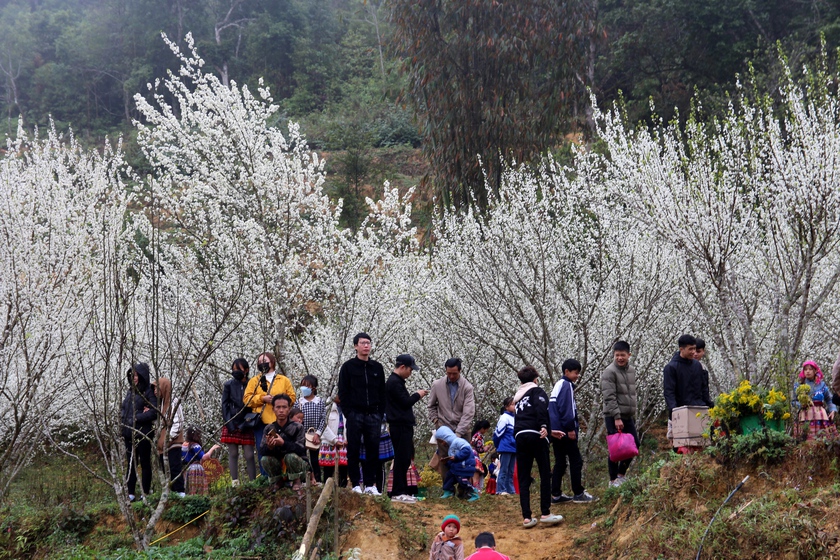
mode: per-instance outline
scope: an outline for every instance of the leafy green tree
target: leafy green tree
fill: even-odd
[[[581,1],[557,2],[546,0],[522,2],[500,2],[495,0],[395,0],[392,4],[397,44],[409,82],[404,96],[413,103],[420,118],[425,152],[433,164],[434,181],[445,203],[460,206],[469,205],[474,197],[479,207],[486,207],[489,195],[484,181],[492,191],[499,188],[504,163],[529,161],[558,141],[567,125],[574,99],[583,92],[576,77],[583,69],[589,14],[588,3]]]

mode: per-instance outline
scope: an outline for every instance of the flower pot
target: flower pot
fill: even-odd
[[[766,420],[765,423],[768,429],[774,431],[781,432],[785,432],[785,424],[784,420],[780,419],[774,419],[770,420]]]
[[[427,492],[427,488],[425,487],[419,487],[417,493],[417,497],[424,498],[426,498]]]
[[[744,416],[740,419],[740,429],[742,434],[749,434],[761,430],[762,426],[761,417],[756,414]]]

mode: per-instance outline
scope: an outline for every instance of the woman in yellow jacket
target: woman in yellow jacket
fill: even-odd
[[[261,418],[262,422],[257,424],[254,429],[254,433],[258,460],[261,459],[261,445],[263,437],[264,426],[274,423],[276,419],[271,402],[275,395],[284,394],[289,396],[293,405],[296,399],[295,391],[289,378],[282,374],[277,374],[275,370],[276,366],[276,357],[271,353],[267,352],[259,355],[257,362],[257,369],[261,374],[250,379],[244,393],[243,404],[249,406],[253,412],[261,412]],[[268,475],[260,468],[264,477]]]

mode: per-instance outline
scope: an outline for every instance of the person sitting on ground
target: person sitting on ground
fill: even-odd
[[[458,534],[460,531],[460,521],[457,515],[446,515],[441,524],[441,530],[435,537],[431,545],[429,560],[464,560],[464,551],[462,539]]]
[[[568,359],[562,364],[563,376],[554,386],[549,401],[549,413],[551,424],[552,445],[555,459],[555,465],[552,477],[552,504],[571,501],[575,503],[588,503],[598,500],[586,492],[582,484],[582,470],[583,462],[578,445],[579,425],[574,392],[576,383],[580,377],[582,366],[578,360]],[[562,495],[561,487],[568,457],[573,497]]]
[[[475,453],[469,442],[461,438],[456,437],[455,433],[448,427],[442,425],[435,433],[435,437],[447,450],[447,455],[442,460],[447,462],[448,469],[443,480],[443,493],[442,498],[449,498],[455,495],[457,483],[463,495],[467,497],[469,501],[479,500],[479,494],[477,490],[472,484],[472,478],[475,473],[476,457]]]
[[[534,527],[539,521],[532,514],[530,503],[531,472],[534,461],[538,464],[540,480],[540,503],[541,515],[539,523],[552,525],[562,521],[564,517],[550,513],[551,475],[548,439],[550,422],[549,413],[549,400],[544,390],[537,385],[538,371],[532,366],[524,366],[517,374],[521,384],[514,397],[516,408],[514,423],[514,435],[517,445],[516,462],[520,494],[520,502],[523,518],[523,527],[528,528]]]
[[[822,372],[816,362],[810,360],[803,363],[799,376],[799,382],[795,394],[798,395],[800,386],[809,386],[809,396],[810,406],[804,405],[797,399],[793,399],[795,406],[800,407],[795,432],[802,439],[812,440],[819,434],[836,434],[836,429],[834,425],[834,419],[837,408],[833,402],[831,393],[824,381]]]
[[[480,491],[483,487],[484,478],[488,475],[487,467],[482,460],[483,455],[488,451],[488,447],[493,447],[485,443],[484,436],[490,429],[490,423],[486,420],[479,420],[474,425],[472,431],[471,444],[478,458],[476,465],[476,472],[473,479],[473,485]]]
[[[465,560],[510,560],[509,557],[500,553],[495,550],[496,545],[493,533],[487,532],[482,532],[477,535],[475,539],[475,545],[476,551]]]
[[[270,483],[281,482],[291,482],[294,490],[299,490],[301,479],[305,477],[307,470],[305,440],[305,432],[302,425],[290,420],[291,400],[288,395],[282,394],[273,397],[272,404],[272,412],[277,420],[265,427],[262,440],[261,459],[261,466],[268,474]]]
[[[201,429],[195,426],[191,426],[187,428],[185,435],[185,441],[182,445],[181,455],[182,461],[182,465],[186,467],[185,476],[188,495],[207,494],[207,484],[205,472],[201,462],[204,458],[212,455],[220,446],[215,444],[205,453],[202,447],[202,434]]]
[[[493,442],[499,455],[499,468],[497,476],[496,494],[502,496],[515,494],[513,479],[516,457],[516,442],[514,436],[514,416],[515,406],[513,397],[506,397],[503,402],[497,424],[493,436]]]

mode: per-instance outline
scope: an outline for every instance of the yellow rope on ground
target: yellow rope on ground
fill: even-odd
[[[202,517],[211,511],[209,509],[195,518],[183,525],[177,529],[161,537],[150,543],[150,546],[155,544],[163,540],[186,527]]]

